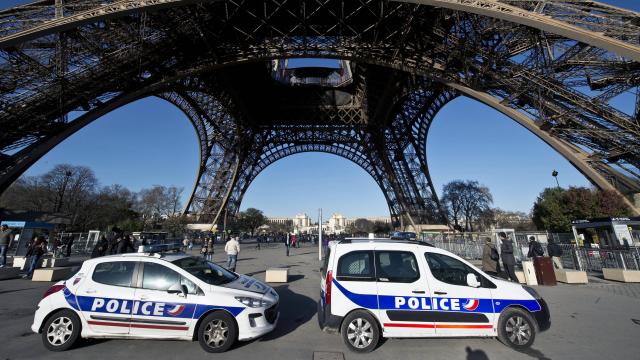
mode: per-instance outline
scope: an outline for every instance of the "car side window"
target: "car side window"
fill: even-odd
[[[176,272],[162,265],[150,262],[145,262],[144,265],[142,287],[145,289],[167,291],[171,286],[181,283],[181,276]]]
[[[131,287],[132,283],[132,278],[135,268],[136,262],[132,261],[116,261],[112,262],[104,262],[97,264],[93,272],[92,280],[98,283],[115,286],[127,287]]]
[[[442,254],[426,252],[425,257],[433,276],[438,280],[449,284],[461,286],[467,286],[467,274],[472,273],[476,275],[479,280],[484,279],[477,272],[467,265],[460,261],[452,257]]]
[[[398,251],[376,251],[376,268],[378,281],[388,282],[411,283],[419,279],[420,275],[416,258],[412,252]]]
[[[337,280],[348,281],[374,281],[373,251],[354,251],[341,256],[338,262],[337,275]]]
[[[145,261],[143,273],[142,288],[152,290],[166,291],[175,284],[186,285],[188,294],[199,295],[203,294],[202,290],[194,283],[168,267],[158,264]]]

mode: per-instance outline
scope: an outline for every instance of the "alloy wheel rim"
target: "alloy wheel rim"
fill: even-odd
[[[66,343],[70,338],[73,332],[73,324],[70,318],[66,317],[58,317],[52,322],[50,324],[47,330],[46,335],[47,340],[51,345],[56,346],[60,346]]]
[[[527,321],[523,317],[519,316],[513,316],[507,320],[505,328],[506,333],[508,338],[511,343],[518,345],[523,345],[527,344],[530,340],[532,335],[531,327]]]
[[[217,319],[209,322],[205,328],[204,333],[204,339],[207,345],[214,348],[217,348],[224,345],[227,341],[229,333],[229,328],[227,324],[223,320]]]
[[[373,340],[373,329],[370,322],[365,319],[361,318],[357,318],[350,322],[347,329],[347,338],[350,344],[355,347],[359,349],[365,348],[371,344]]]

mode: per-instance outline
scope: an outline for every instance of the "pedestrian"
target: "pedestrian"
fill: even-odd
[[[286,256],[288,257],[290,254],[290,235],[288,232],[285,240]]]
[[[100,238],[94,247],[91,254],[91,258],[93,258],[100,257],[105,255],[108,247],[108,242],[105,236],[103,235],[102,234]]]
[[[552,239],[548,240],[547,250],[549,255],[552,259],[555,269],[561,270],[563,267],[561,256],[562,256],[563,252],[562,248]]]
[[[8,249],[9,249],[12,241],[12,230],[4,223],[0,228],[0,268],[6,267],[6,261]]]
[[[33,273],[38,266],[40,261],[44,255],[47,251],[47,242],[44,236],[40,235],[31,245],[28,250],[26,254],[28,258],[28,264],[27,273],[22,278],[28,278],[32,277]]]
[[[207,260],[208,256],[208,250],[209,252],[208,245],[206,242],[203,242],[200,252],[200,253],[203,258],[203,259]]]
[[[230,271],[235,272],[236,267],[237,257],[240,251],[239,240],[238,242],[238,237],[233,237],[225,244],[225,252],[227,253],[228,259],[227,263],[227,267]]]
[[[73,236],[69,236],[67,241],[66,244],[66,253],[65,255],[67,258],[70,257],[71,253],[71,251],[74,240]]]
[[[532,258],[544,256],[544,251],[540,243],[536,240],[534,236],[530,236],[529,239],[529,248],[527,256],[528,258]]]
[[[497,276],[500,271],[499,262],[499,254],[497,250],[493,244],[490,237],[485,237],[485,244],[483,249],[482,264],[482,270],[490,275]]]
[[[189,239],[185,236],[182,243],[183,245],[183,251],[186,253],[188,249],[189,241]]]
[[[213,260],[213,256],[215,252],[214,247],[214,242],[212,238],[210,238],[207,243],[208,252],[207,255],[208,260],[211,261]]]
[[[503,265],[506,272],[510,280],[519,283],[519,281],[515,274],[515,261],[513,245],[512,239],[509,238],[505,232],[500,232],[499,235],[501,242],[501,253]]]
[[[122,254],[135,251],[134,250],[133,245],[131,239],[129,235],[127,235],[122,238],[118,244],[117,248],[117,252],[118,254]]]

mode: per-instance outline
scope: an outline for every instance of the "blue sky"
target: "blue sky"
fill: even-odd
[[[438,114],[428,137],[428,150],[431,174],[438,192],[446,182],[456,179],[474,179],[488,186],[492,190],[497,207],[528,212],[536,197],[543,188],[556,185],[550,173],[556,168],[561,186],[577,185],[588,186],[588,181],[564,159],[541,141],[511,120],[486,106],[466,98],[458,98],[450,103]],[[107,115],[86,127],[54,149],[28,170],[27,175],[41,174],[60,162],[90,166],[104,185],[118,183],[136,191],[156,184],[184,186],[186,195],[192,188],[198,163],[198,149],[194,130],[181,112],[161,99],[148,98],[126,106]],[[382,193],[373,180],[355,164],[333,155],[307,153],[292,156],[279,161],[262,172],[249,189],[242,204],[242,208],[253,207],[261,209],[268,215],[291,216],[302,211],[315,217],[319,208],[323,208],[325,213],[340,212],[347,216],[367,216],[388,215],[388,209]],[[633,108],[632,96],[624,96],[614,101],[615,105],[628,111]],[[640,10],[640,2],[633,0],[606,1],[619,6]],[[0,8],[25,1],[3,0]]]

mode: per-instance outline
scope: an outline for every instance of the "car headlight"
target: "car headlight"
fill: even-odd
[[[541,297],[537,292],[536,290],[528,286],[522,286],[524,290],[526,290],[535,300],[541,299]]]
[[[265,300],[249,297],[244,297],[238,296],[234,298],[244,305],[252,308],[267,307],[271,306],[272,302]]]

